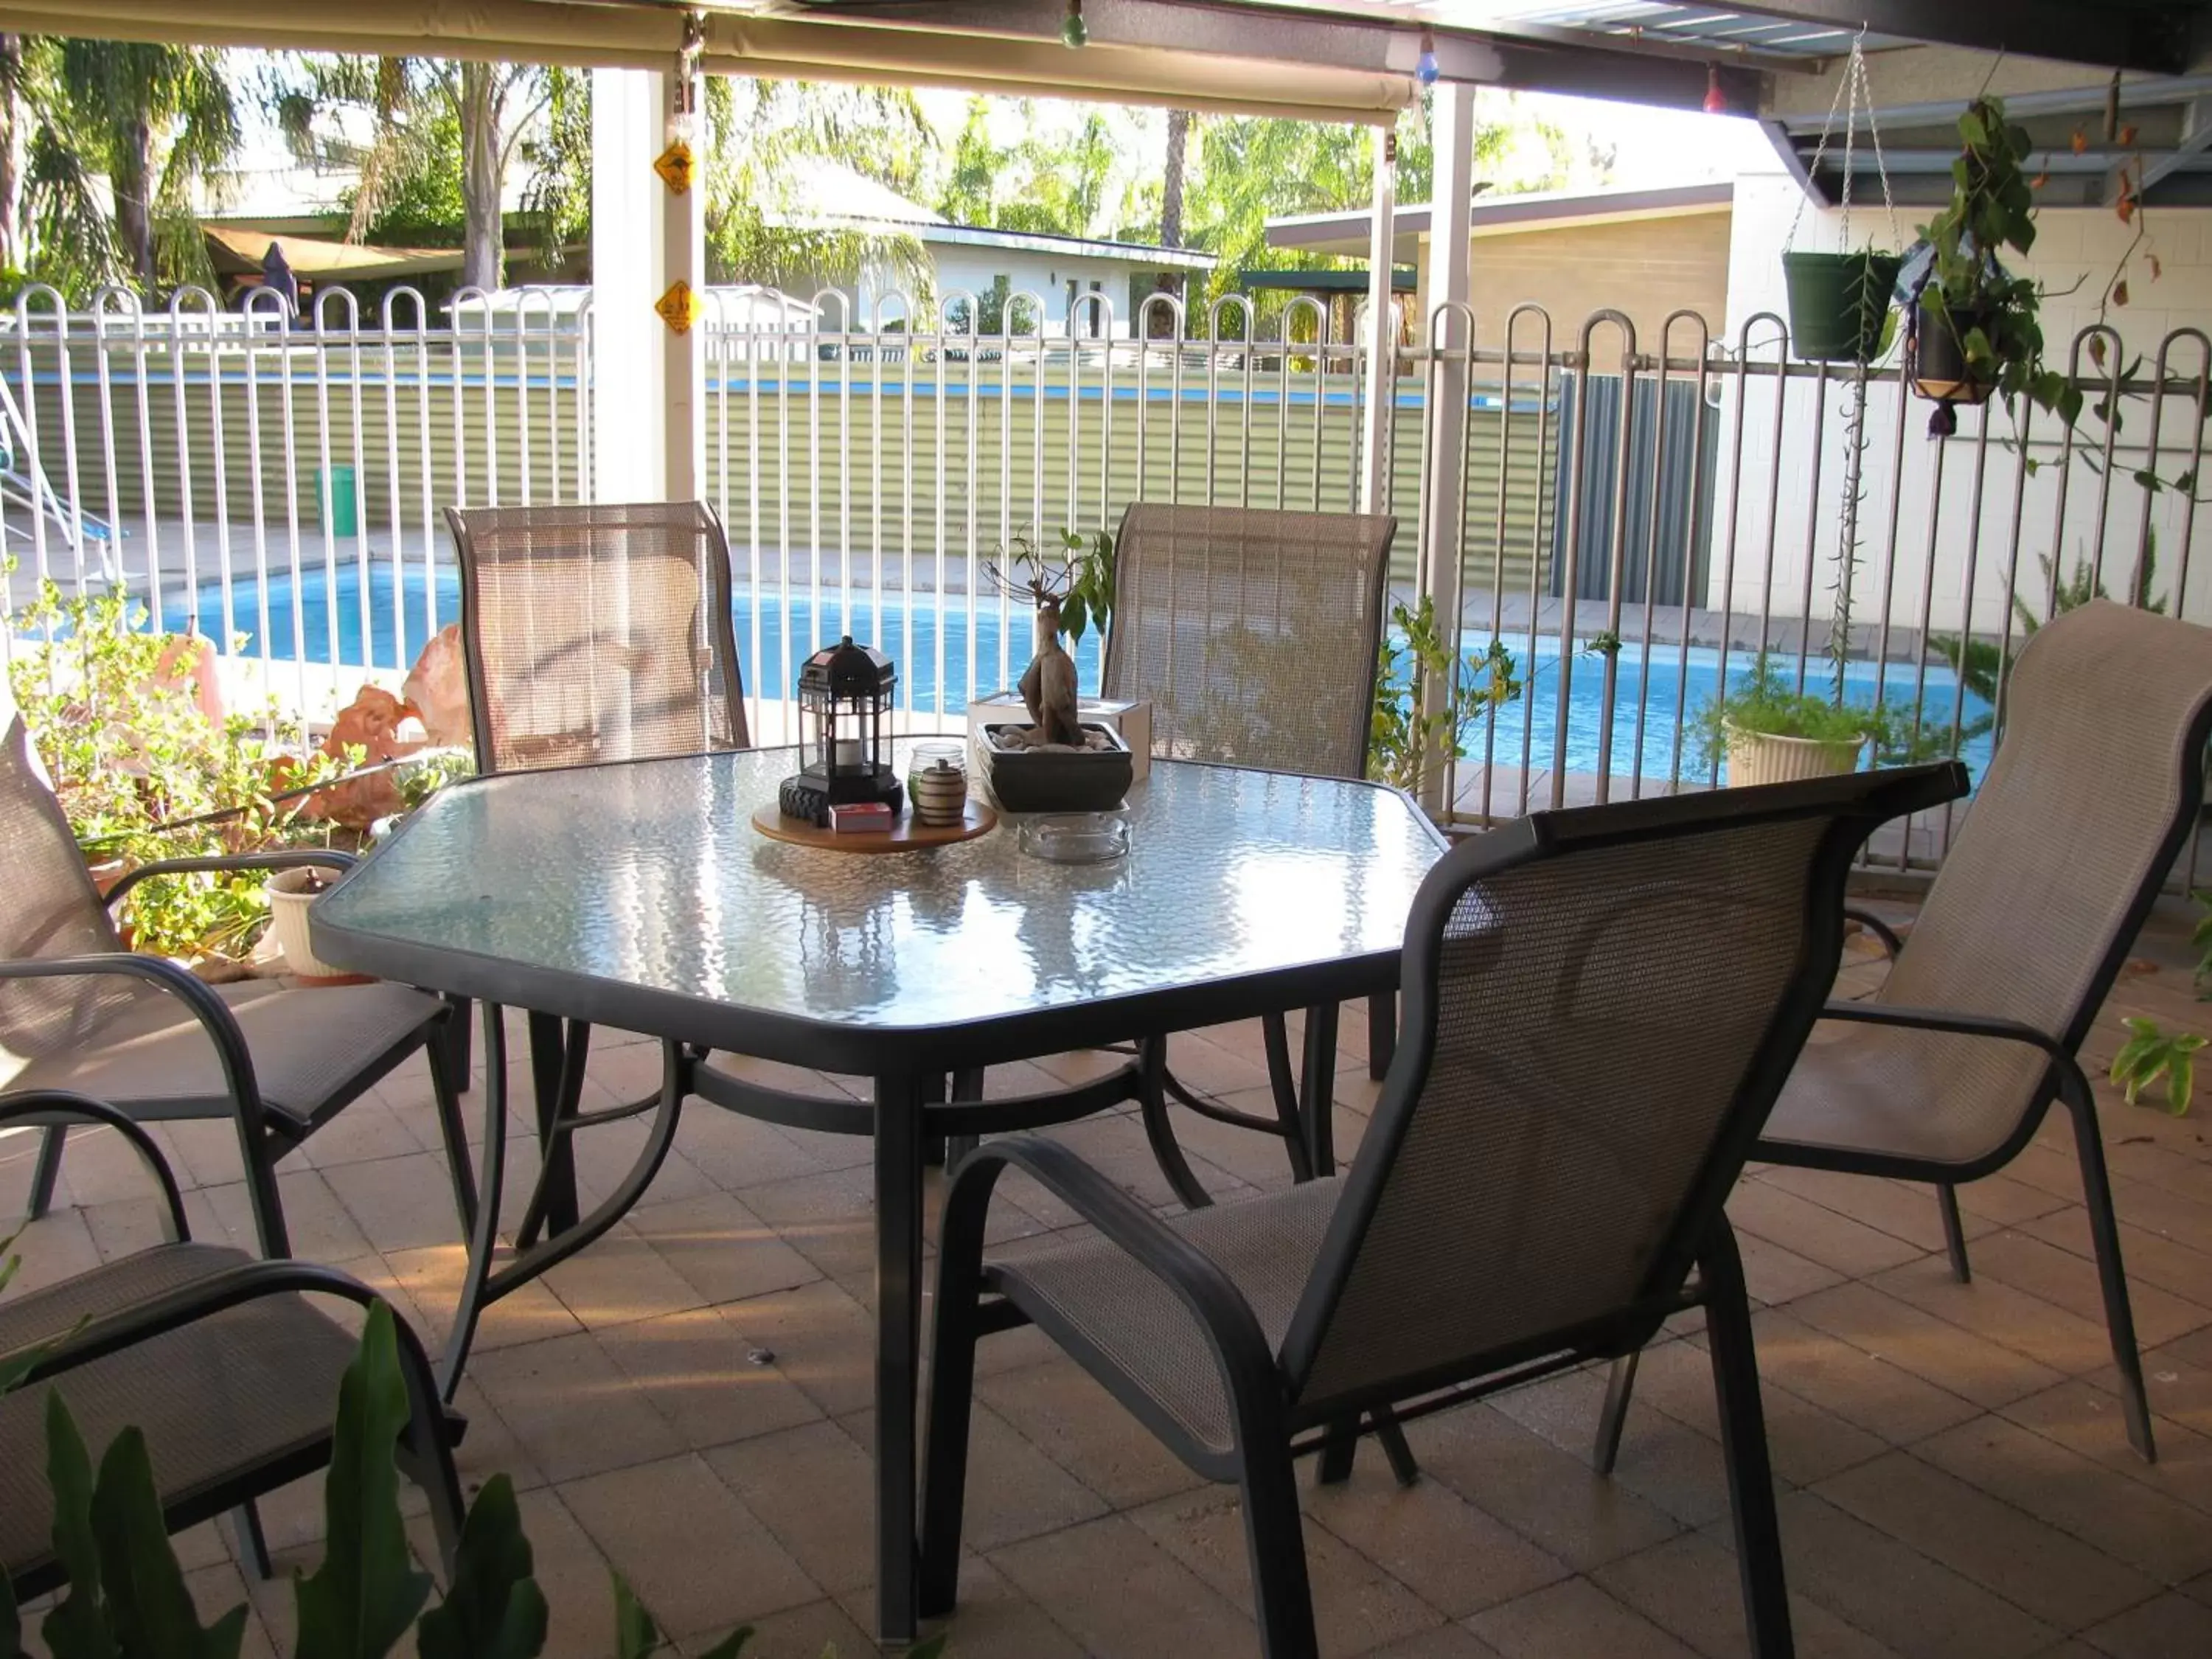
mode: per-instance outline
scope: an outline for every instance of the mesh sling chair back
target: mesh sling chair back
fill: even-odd
[[[358,1340],[308,1299],[326,1297],[371,1307],[380,1300],[366,1285],[331,1268],[289,1261],[255,1261],[239,1250],[191,1242],[177,1184],[152,1141],[127,1113],[77,1095],[42,1091],[0,1102],[0,1125],[64,1118],[106,1126],[125,1138],[164,1196],[164,1241],[59,1283],[0,1300],[0,1358],[38,1355],[21,1386],[0,1396],[0,1565],[18,1599],[58,1589],[67,1575],[54,1550],[44,1419],[49,1389],[64,1397],[94,1462],[126,1425],[144,1433],[165,1522],[172,1533],[230,1510],[238,1513],[241,1553],[264,1578],[270,1572],[252,1501],[327,1464],[341,1376],[356,1354]],[[394,1334],[410,1413],[399,1462],[424,1490],[448,1571],[462,1522],[462,1497],[431,1366],[412,1329],[395,1313]]]
[[[954,1601],[975,1342],[981,1332],[1034,1322],[1104,1384],[1198,1474],[1240,1482],[1264,1651],[1273,1659],[1310,1659],[1316,1650],[1291,1459],[1320,1449],[1324,1479],[1341,1475],[1358,1424],[1413,1416],[1582,1360],[1632,1351],[1684,1306],[1706,1308],[1750,1627],[1762,1659],[1791,1651],[1746,1295],[1723,1204],[1820,1006],[1833,972],[1848,862],[1878,822],[1959,793],[1964,772],[1948,765],[1540,814],[1462,844],[1435,867],[1416,899],[1405,937],[1405,1034],[1353,1170],[1265,1196],[1162,1218],[1058,1144],[1024,1139],[985,1143],[955,1176],[943,1219],[924,1505],[923,1610],[944,1613]],[[981,1243],[994,1181],[1010,1164],[1031,1173],[1097,1229],[1096,1237],[986,1262]]]
[[[2155,1448],[2092,1091],[2076,1056],[2159,890],[2200,817],[2207,738],[2212,735],[2212,630],[2100,600],[2055,617],[2029,640],[2007,680],[2002,739],[1883,985],[1867,1000],[1832,1005],[1835,1039],[1809,1047],[1778,1103],[1757,1156],[1767,1161],[1936,1183],[1955,1277],[1969,1278],[1955,1187],[2002,1169],[2029,1143],[2055,1099],[2071,1118],[2130,1437],[2146,1459]],[[1599,1433],[1601,1462],[1614,1455],[1632,1375],[1624,1364]]]
[[[1116,538],[1115,605],[1101,680],[1106,698],[1151,701],[1155,755],[1356,780],[1364,775],[1395,520],[1389,516],[1139,503],[1127,508]],[[1297,1176],[1328,1173],[1327,1142],[1307,1136],[1299,1120],[1285,1023],[1279,1013],[1262,1022],[1275,1113],[1273,1121],[1222,1107],[1165,1073],[1162,1086],[1186,1106],[1215,1120],[1283,1136]],[[1207,1200],[1181,1155],[1162,1109],[1147,1109],[1146,1123],[1164,1173],[1187,1205]],[[1392,1026],[1387,997],[1370,1008],[1370,1039],[1378,1054],[1387,1049]]]
[[[296,989],[265,979],[212,986],[177,963],[128,951],[109,913],[141,879],[189,871],[349,865],[346,854],[311,848],[159,861],[131,871],[102,899],[35,754],[24,721],[0,698],[0,1093],[63,1089],[95,1095],[145,1120],[225,1117],[234,1120],[260,1243],[270,1256],[289,1253],[274,1164],[419,1048],[425,1054],[464,1233],[473,1214],[473,1183],[443,1036],[450,1009],[439,999],[391,983]],[[66,1123],[48,1125],[30,1194],[33,1218],[49,1207],[64,1155]]]
[[[732,621],[729,551],[720,522],[703,501],[445,510],[461,567],[463,639],[478,763],[484,771],[504,771],[692,753],[749,746]]]

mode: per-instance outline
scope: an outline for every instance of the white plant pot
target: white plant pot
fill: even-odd
[[[345,971],[321,962],[312,951],[308,926],[308,910],[319,893],[303,890],[307,882],[317,876],[327,882],[332,872],[312,866],[283,869],[272,874],[267,890],[271,909],[271,932],[284,961],[287,972],[304,978],[340,977]]]
[[[1728,782],[1732,787],[1748,787],[1846,774],[1856,769],[1865,739],[1819,740],[1747,732],[1729,724],[1727,732]]]

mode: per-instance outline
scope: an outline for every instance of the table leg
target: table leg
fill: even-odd
[[[1300,1118],[1305,1136],[1309,1164],[1315,1177],[1328,1177],[1336,1173],[1333,1123],[1334,1085],[1340,1010],[1334,1001],[1306,1011],[1300,1091]]]
[[[920,1333],[922,1292],[922,1079],[914,1076],[882,1076],[875,1079],[875,1201],[877,1230],[876,1490],[877,1596],[876,1636],[881,1643],[911,1641],[917,1626],[916,1458]]]
[[[574,1227],[580,1216],[571,1137],[553,1133],[556,1126],[580,1099],[583,1057],[578,1038],[588,1036],[588,1026],[571,1024],[554,1016],[531,1011],[527,1015],[535,1114],[544,1170],[538,1195],[543,1206],[542,1219],[548,1235],[555,1237]],[[526,1243],[537,1227],[526,1222],[520,1242]]]

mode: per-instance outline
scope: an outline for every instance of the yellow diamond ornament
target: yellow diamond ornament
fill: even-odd
[[[678,139],[671,143],[652,165],[672,193],[678,195],[687,193],[692,183],[696,165],[693,151],[685,141]]]
[[[700,298],[686,282],[680,279],[672,284],[654,305],[655,311],[673,332],[680,336],[687,333],[700,314],[702,305]]]

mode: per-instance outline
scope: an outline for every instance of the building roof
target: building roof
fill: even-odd
[[[1368,292],[1369,273],[1365,269],[1316,270],[1306,269],[1279,270],[1243,269],[1238,272],[1239,285],[1245,289],[1314,293],[1354,293],[1364,295]],[[1393,266],[1391,276],[1393,292],[1411,294],[1418,290],[1418,272],[1413,266]]]
[[[1559,227],[1724,212],[1733,209],[1734,181],[1723,180],[1655,187],[1534,192],[1479,198],[1470,210],[1474,236],[1511,234]],[[1267,241],[1270,246],[1302,248],[1316,252],[1366,252],[1371,215],[1362,207],[1327,213],[1279,216],[1267,221]],[[1428,234],[1432,220],[1430,204],[1400,205],[1393,220],[1394,239],[1403,241]]]
[[[219,275],[237,276],[258,273],[270,243],[277,244],[292,271],[300,277],[323,280],[380,280],[459,268],[464,256],[459,249],[380,246],[216,224],[203,224],[210,258]]]

